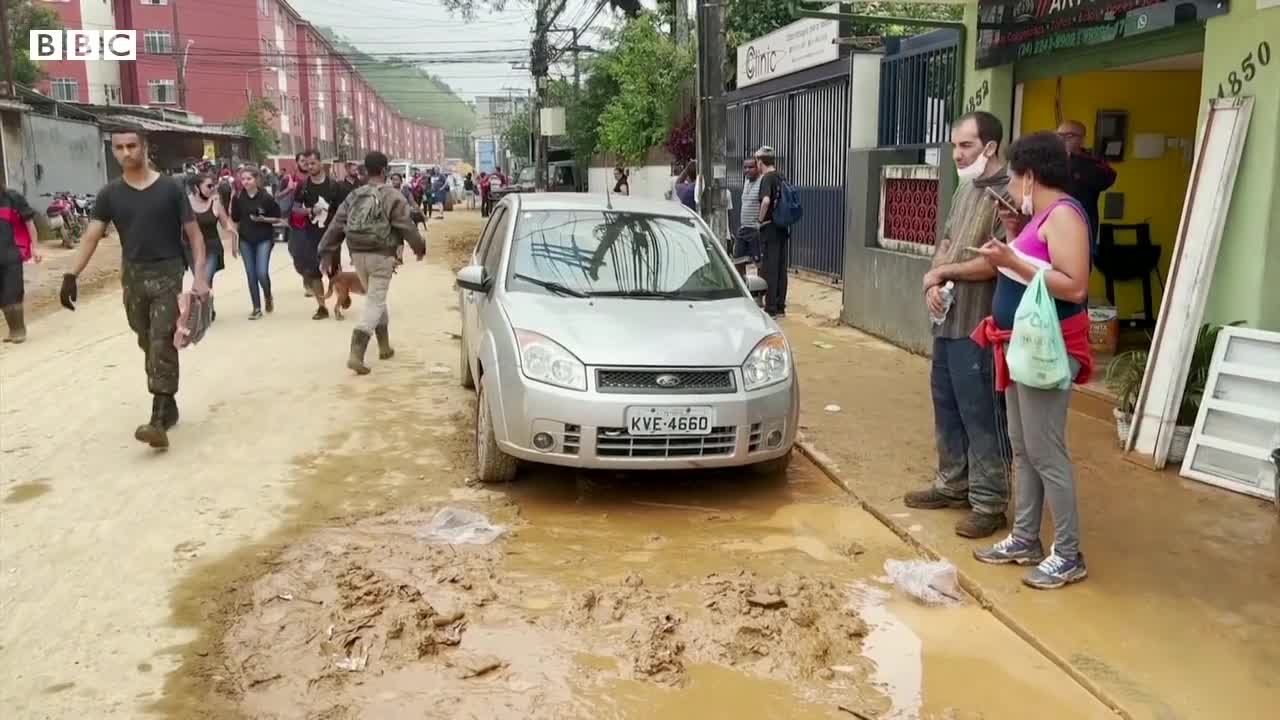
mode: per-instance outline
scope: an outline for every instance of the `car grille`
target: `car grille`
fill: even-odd
[[[562,443],[562,447],[564,454],[571,455],[578,455],[580,450],[581,442],[581,428],[577,425],[565,425]]]
[[[749,437],[749,452],[757,452],[760,448],[762,436],[762,426],[759,422],[755,424],[751,425]]]
[[[698,436],[668,435],[658,436],[637,436],[629,434],[624,428],[598,428],[596,438],[596,455],[600,457],[670,458],[725,456],[734,454],[736,442],[736,428],[732,426],[713,427],[710,435]]]
[[[656,370],[624,369],[599,369],[597,373],[597,391],[601,393],[622,394],[728,394],[736,391],[736,384],[732,370]],[[658,378],[664,378],[669,384],[660,383]]]

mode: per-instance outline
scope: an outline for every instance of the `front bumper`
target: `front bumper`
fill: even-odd
[[[795,441],[798,419],[798,384],[794,377],[789,381],[751,392],[743,391],[739,375],[737,392],[724,394],[617,394],[566,390],[525,379],[519,375],[504,381],[502,389],[502,421],[498,441],[503,452],[529,462],[594,469],[647,470],[734,467],[766,462],[788,454]],[[709,436],[632,436],[625,430],[627,409],[634,406],[710,407],[714,412],[713,431]],[[548,434],[555,442],[547,451],[534,447],[534,436]]]

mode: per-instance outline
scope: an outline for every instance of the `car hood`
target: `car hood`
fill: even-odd
[[[556,341],[589,366],[674,367],[735,367],[742,364],[761,339],[778,331],[776,325],[752,302],[745,298],[697,302],[641,299],[605,298],[576,299],[521,292],[506,295],[504,308],[514,328],[538,333]]]

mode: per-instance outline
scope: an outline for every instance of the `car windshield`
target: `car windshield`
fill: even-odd
[[[526,167],[520,171],[517,181],[519,183],[534,183],[536,180],[536,168],[532,167]]]
[[[735,272],[716,249],[713,239],[703,233],[692,219],[610,211],[526,211],[520,214],[513,237],[508,289],[573,296],[604,296],[655,299],[714,300],[743,297]]]

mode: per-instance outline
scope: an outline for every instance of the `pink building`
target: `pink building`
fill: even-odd
[[[410,140],[416,133],[427,139],[443,132],[399,115],[373,89],[346,59],[285,0],[218,0],[214,2],[185,1],[177,5],[176,22],[174,0],[37,0],[56,10],[67,29],[134,29],[139,37],[137,62],[63,61],[43,63],[47,77],[38,89],[56,99],[93,104],[130,104],[187,109],[211,123],[232,123],[242,117],[250,100],[265,97],[278,109],[274,125],[280,137],[279,154],[289,156],[308,148],[318,149],[325,158],[341,155],[356,157],[376,148],[390,156],[420,162],[437,162],[429,141],[420,147]],[[179,75],[185,62],[185,93]]]

